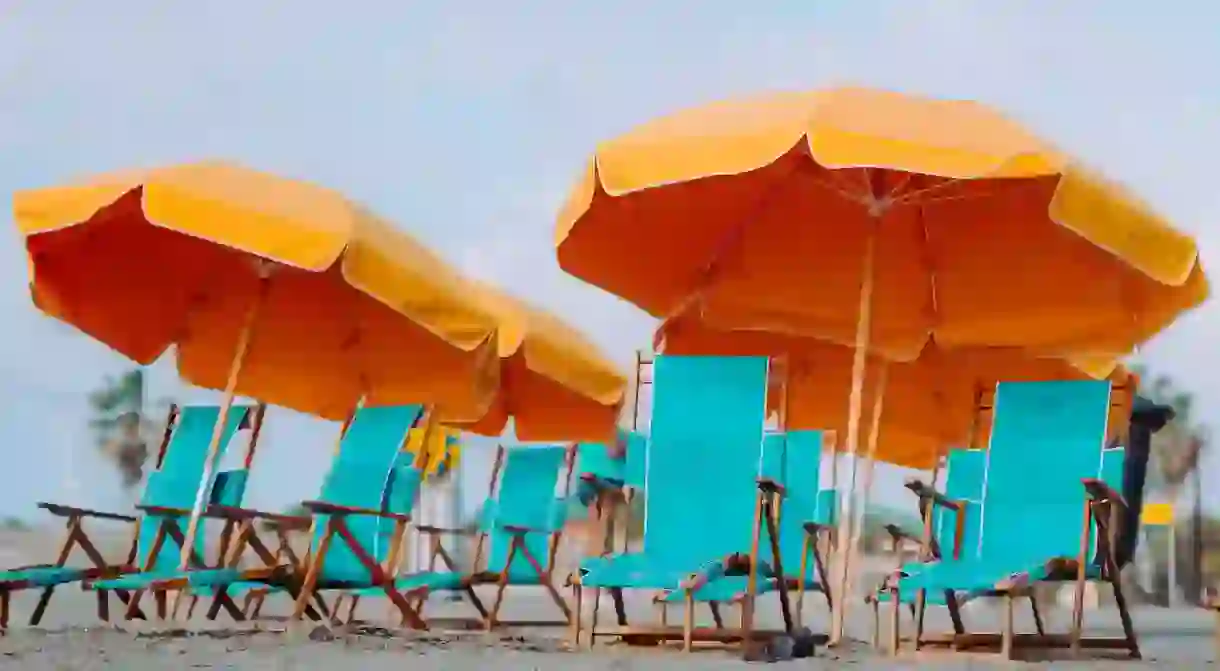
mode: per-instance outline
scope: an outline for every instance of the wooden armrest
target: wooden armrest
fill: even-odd
[[[99,511],[45,502],[39,502],[36,506],[49,512],[54,515],[62,517],[85,517],[115,521],[119,521],[133,523],[138,520],[135,516]]]
[[[345,506],[323,501],[304,501],[301,505],[312,512],[333,515],[364,515],[373,516],[405,522],[410,522],[410,515],[372,509]]]
[[[939,505],[960,511],[963,507],[961,502],[950,498],[941,493],[929,485],[927,485],[917,478],[908,478],[904,484],[904,487],[916,494],[922,500],[931,500],[935,505]]]
[[[898,541],[907,541],[922,545],[922,538],[912,534],[895,524],[886,524],[884,527],[885,531],[894,539]]]
[[[816,535],[821,533],[832,534],[835,530],[835,526],[830,524],[826,524],[810,521],[805,521],[802,526],[805,532],[810,535]]]
[[[600,492],[617,492],[622,490],[624,483],[618,480],[605,478],[591,473],[582,473],[579,477],[581,481],[593,487]]]
[[[415,527],[418,532],[436,535],[466,535],[470,536],[479,534],[477,531],[463,528],[449,528],[426,525],[419,525]]]
[[[230,506],[213,504],[206,509],[205,515],[212,517],[233,521],[256,520],[263,520],[274,523],[284,528],[308,528],[312,521],[310,517],[289,515]]]
[[[1089,497],[1095,501],[1108,501],[1126,507],[1126,503],[1121,493],[1111,487],[1102,480],[1094,478],[1084,478],[1082,483]]]
[[[189,516],[192,512],[190,509],[140,504],[136,507],[143,512],[155,515],[168,517],[175,516]]]
[[[503,525],[496,525],[498,529],[514,534],[519,535],[530,533],[552,534],[557,532],[556,530],[548,529],[527,527],[520,525],[505,524]]]
[[[783,485],[768,477],[760,477],[755,480],[760,491],[767,493],[777,493],[782,496],[786,495],[786,490]]]

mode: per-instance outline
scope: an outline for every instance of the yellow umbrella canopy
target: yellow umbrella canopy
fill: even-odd
[[[464,419],[480,417],[492,401],[499,374],[495,349],[496,318],[468,297],[467,283],[429,251],[384,220],[333,191],[220,162],[205,162],[150,170],[102,175],[74,185],[20,192],[14,198],[15,219],[30,256],[32,299],[41,310],[74,326],[141,364],[149,363],[175,345],[180,375],[193,384],[229,391],[331,419],[343,419],[363,397],[365,404],[434,403],[447,415]]]
[[[931,342],[916,361],[904,363],[874,362],[874,366],[886,365],[884,387],[877,383],[866,387],[863,402],[866,418],[860,430],[859,443],[866,444],[872,410],[882,393],[875,458],[896,465],[921,469],[933,469],[937,459],[951,447],[986,446],[990,419],[980,412],[990,405],[989,391],[1000,381],[1095,379],[1109,378],[1116,384],[1129,386],[1129,374],[1114,362],[1083,359],[1068,360],[1035,357],[1015,348],[974,348],[942,349]],[[786,365],[780,367],[783,391],[769,396],[773,411],[779,412],[787,429],[833,429],[838,437],[847,434],[848,392],[852,378],[853,349],[821,341],[758,331],[720,330],[703,325],[694,315],[684,314],[665,321],[656,332],[657,348],[671,354],[783,357]],[[1131,410],[1120,402],[1115,405],[1116,420]],[[1126,421],[1114,421],[1112,426],[1126,426]],[[841,450],[848,442],[838,441],[836,446]]]
[[[662,319],[693,307],[710,326],[763,329],[858,345],[863,301],[869,303],[868,349],[894,360],[914,360],[933,336],[941,346],[1016,346],[1048,352],[1120,357],[1207,297],[1208,288],[1193,239],[1173,228],[1128,193],[998,113],[974,102],[935,100],[865,89],[835,89],[769,96],[690,109],[650,122],[600,145],[560,215],[556,238],[558,260],[567,272],[622,297]]]
[[[553,314],[480,282],[476,287],[476,295],[486,308],[499,319],[498,352],[501,361],[500,386],[491,410],[479,422],[462,425],[466,430],[483,435],[500,435],[511,416],[517,439],[527,441],[600,441],[612,439],[627,383],[626,373],[613,363],[583,334]]]

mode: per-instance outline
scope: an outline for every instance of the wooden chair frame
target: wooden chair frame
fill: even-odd
[[[463,579],[460,590],[478,613],[478,620],[450,620],[450,624],[475,625],[487,630],[502,626],[511,627],[538,626],[570,626],[574,616],[572,610],[555,585],[554,574],[556,560],[563,529],[550,531],[545,561],[533,555],[525,542],[526,534],[540,531],[523,527],[508,525],[500,529],[513,534],[503,568],[499,572],[486,569],[484,553],[488,537],[487,530],[472,531],[419,525],[416,529],[427,537],[429,546],[428,572],[435,571],[439,562],[447,571],[458,572],[462,571],[453,557],[443,547],[442,539],[446,536],[477,536],[475,553],[470,574]],[[501,620],[499,615],[510,580],[510,569],[518,553],[525,557],[552,601],[562,614],[562,620],[525,621],[519,620],[509,621]],[[570,494],[576,455],[576,444],[567,446],[563,470],[562,500],[566,501]],[[498,495],[505,454],[504,445],[498,445],[488,489],[490,500]],[[406,596],[414,600],[415,608],[422,613],[431,588],[421,587],[404,592]],[[475,590],[479,585],[496,585],[496,597],[490,609],[485,606]]]

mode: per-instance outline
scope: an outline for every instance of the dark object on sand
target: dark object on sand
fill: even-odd
[[[334,632],[328,627],[324,625],[320,625],[312,628],[308,635],[309,640],[316,642],[327,642],[335,640],[336,636]]]
[[[1122,493],[1127,505],[1126,514],[1117,546],[1116,557],[1119,567],[1125,566],[1134,555],[1139,537],[1139,528],[1152,436],[1174,418],[1174,412],[1171,406],[1157,404],[1142,396],[1136,396],[1132,408],[1124,467]]]
[[[768,640],[745,646],[744,651],[744,660],[750,662],[763,662],[770,663],[811,657],[815,654],[816,638],[810,629],[806,627],[801,627],[788,634],[783,634],[773,637]]]

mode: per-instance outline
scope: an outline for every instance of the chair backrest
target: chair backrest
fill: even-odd
[[[1126,467],[1127,450],[1122,447],[1106,448],[1102,454],[1099,478],[1117,492],[1122,492]],[[1094,562],[1101,558],[1096,554],[1097,548],[1097,528],[1095,522],[1090,529],[1090,554]],[[1120,538],[1115,540],[1116,544],[1121,542]],[[1119,520],[1119,525],[1125,521]],[[1117,553],[1117,547],[1112,550]]]
[[[709,357],[660,355],[654,362],[654,397],[646,466],[644,552],[660,564],[692,568],[732,553],[748,551],[751,540],[765,422],[769,360],[765,357]]]
[[[619,430],[618,439],[626,450],[620,455],[612,457],[611,446],[604,443],[580,443],[577,447],[577,459],[575,473],[583,476],[588,475],[611,484],[638,487],[643,487],[643,468],[644,452],[647,446],[646,438],[641,433]]]
[[[1099,476],[1110,408],[1110,384],[1106,381],[1001,382],[997,388],[982,507],[980,556],[1010,563],[1033,563],[1057,557],[1074,557],[1080,549],[1081,512],[1086,498],[1080,479]]]
[[[409,430],[418,423],[423,411],[420,405],[364,407],[357,410],[342,437],[330,468],[323,482],[318,500],[332,504],[399,514],[410,514],[423,476],[417,456],[405,450]],[[345,517],[347,526],[364,551],[379,563],[384,563],[394,545],[399,542],[396,521],[373,515],[350,515]],[[323,561],[319,575],[324,582],[362,584],[368,581],[369,572],[349,546],[340,539],[332,539]],[[315,549],[326,529],[326,515],[317,515],[313,541]]]
[[[939,506],[933,506],[933,526],[936,543],[945,557],[952,557],[956,554],[957,559],[969,559],[977,556],[981,527],[981,507],[987,467],[987,454],[985,450],[967,449],[954,449],[949,452],[946,463],[945,497],[964,504],[961,543],[960,547],[956,547],[958,511]]]
[[[140,501],[140,505],[187,510],[193,507],[198,488],[204,485],[203,478],[209,447],[221,409],[217,406],[182,406],[178,411],[160,468],[149,473]],[[211,501],[240,504],[246,479],[244,470],[216,473],[213,482],[208,484]],[[141,567],[146,566],[162,520],[166,517],[179,521],[184,515],[165,516],[145,514],[138,529],[136,563]],[[226,418],[218,449],[220,456],[226,451],[233,437],[254,412],[252,406],[232,406]],[[168,535],[163,539],[161,548],[151,566],[155,568],[177,568],[182,547]],[[194,542],[196,553],[202,558],[207,538],[205,533],[198,532]],[[202,529],[208,528],[204,519]]]
[[[618,439],[625,448],[624,454],[612,456],[610,446],[603,443],[582,443],[577,446],[577,458],[575,472],[579,477],[578,490],[575,494],[581,505],[589,505],[597,494],[598,485],[584,480],[590,477],[605,486],[618,487],[629,487],[641,492],[644,484],[644,467],[647,438],[638,432],[619,430]]]
[[[805,557],[807,535],[804,526],[808,522],[819,522],[819,507],[826,501],[825,490],[819,490],[820,468],[823,446],[823,433],[814,429],[767,435],[764,440],[762,474],[783,485],[785,491],[780,505],[778,530],[781,562],[787,576],[800,576],[802,561],[805,565],[804,579],[815,578],[816,567],[811,556]],[[762,536],[760,546],[760,555],[763,561],[771,560],[770,544]]]
[[[566,521],[567,505],[565,498],[556,496],[556,486],[567,462],[570,451],[566,446],[517,446],[504,448],[499,477],[491,496],[484,505],[480,526],[488,545],[486,566],[488,571],[501,572],[508,562],[514,533],[503,529],[508,524],[537,530],[525,534],[524,543],[529,553],[544,570],[549,570],[552,543]],[[508,569],[509,575],[517,581],[536,579],[537,574],[527,555],[517,550]]]

